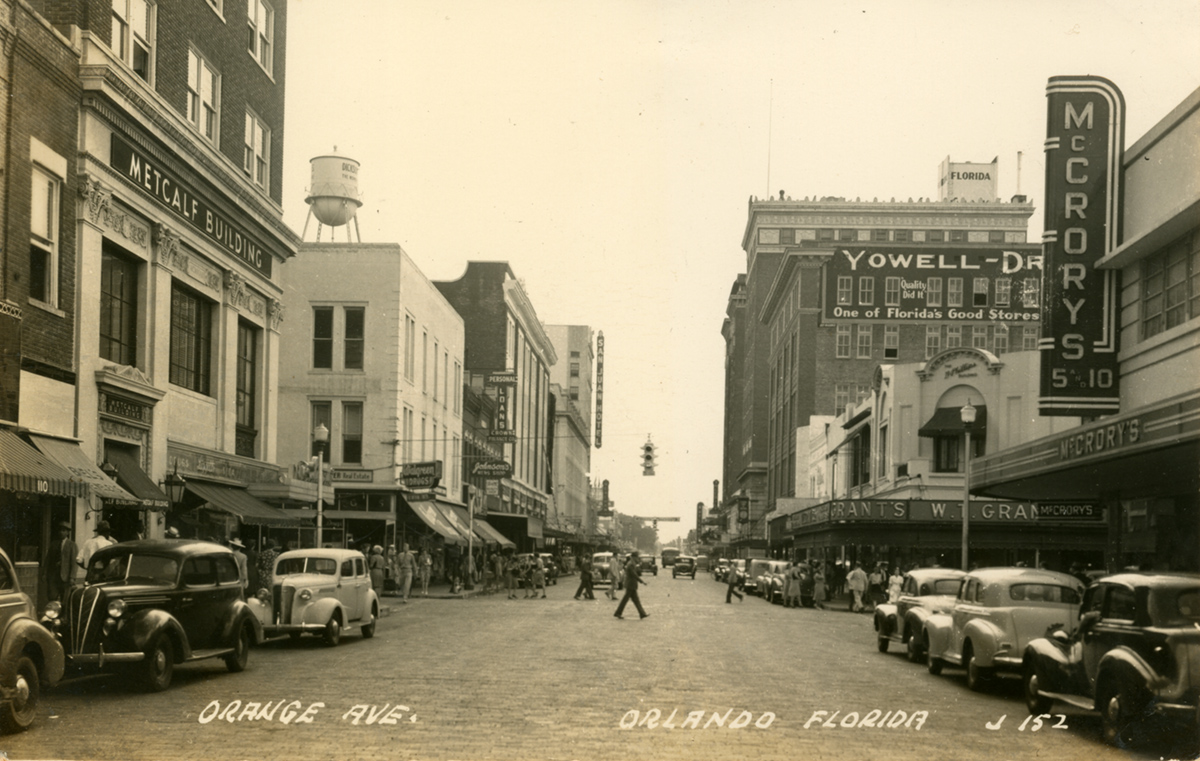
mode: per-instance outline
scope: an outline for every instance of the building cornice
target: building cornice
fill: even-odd
[[[557,354],[520,281],[515,279],[506,279],[503,286],[506,302],[533,343],[547,366],[554,365],[557,361]]]

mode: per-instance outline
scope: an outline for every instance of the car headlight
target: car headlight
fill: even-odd
[[[58,620],[61,615],[61,611],[62,607],[60,601],[53,601],[47,604],[43,612],[43,617],[48,620],[53,621]]]
[[[126,610],[126,605],[125,601],[121,599],[110,601],[107,608],[108,615],[113,618],[120,618]]]
[[[312,592],[308,589],[304,589],[299,592],[297,596],[299,600],[306,602],[312,599]]]

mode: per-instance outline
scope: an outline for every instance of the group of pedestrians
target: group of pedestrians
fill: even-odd
[[[637,587],[649,583],[641,578],[641,567],[640,552],[635,550],[630,553],[623,567],[618,556],[614,552],[607,561],[608,578],[612,581],[606,591],[606,596],[611,600],[616,600],[617,580],[621,577],[624,594],[613,616],[621,620],[627,604],[632,603],[642,619],[649,616],[642,605]],[[585,556],[579,564],[580,584],[574,596],[575,600],[594,600],[594,579],[595,569],[591,559]]]
[[[857,563],[847,576],[847,583],[852,595],[849,606],[853,612],[871,612],[879,604],[885,601],[896,603],[902,592],[903,576],[898,566],[893,566],[889,574],[887,563],[880,562],[875,565],[869,574],[863,568],[861,563]]]

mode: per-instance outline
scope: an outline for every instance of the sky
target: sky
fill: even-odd
[[[284,191],[284,219],[298,232],[304,230],[311,158],[335,151],[361,162],[359,227],[364,242],[398,242],[431,280],[457,280],[470,260],[509,261],[544,324],[583,324],[605,333],[604,441],[592,456],[592,480],[607,480],[618,513],[681,518],[658,526],[664,541],[694,528],[696,503],[711,507],[714,479],[721,479],[725,346],[720,331],[732,282],[746,266],[742,247],[750,198],[836,196],[884,201],[936,196],[939,162],[988,162],[999,156],[999,196],[1026,194],[1039,209],[1044,181],[1045,86],[1051,75],[1106,76],[1125,93],[1128,147],[1200,85],[1200,2],[1003,1],[999,2],[768,2],[693,0],[677,2],[433,2],[381,0],[292,0],[288,3]],[[642,476],[639,450],[649,435],[659,452],[655,477]]]

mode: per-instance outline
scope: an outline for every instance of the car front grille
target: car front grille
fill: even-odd
[[[68,606],[69,644],[71,654],[80,654],[98,651],[103,623],[107,615],[107,601],[102,589],[98,587],[84,587],[75,589],[69,598]]]
[[[277,584],[273,588],[272,599],[273,597],[273,604],[272,608],[275,614],[275,624],[291,623],[294,596],[296,591],[294,587]]]

